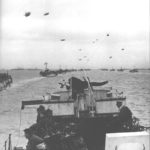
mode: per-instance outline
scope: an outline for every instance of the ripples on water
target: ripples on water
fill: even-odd
[[[67,73],[63,75],[59,75],[56,77],[48,78],[44,78],[39,76],[39,71],[34,71],[22,70],[18,71],[14,70],[9,72],[12,76],[14,81],[13,86],[1,92],[0,93],[0,144],[4,142],[7,137],[9,133],[12,133],[14,144],[18,143],[24,145],[25,140],[22,130],[32,124],[36,121],[36,108],[32,109],[28,108],[22,111],[21,116],[21,125],[20,129],[21,131],[19,134],[20,117],[21,100],[41,99],[43,95],[47,92],[53,92],[59,90],[59,86],[58,82],[62,81],[63,79],[67,80],[70,76],[84,77],[84,72],[77,72]],[[132,111],[134,115],[140,119],[142,125],[150,126],[149,117],[150,119],[150,73],[148,70],[147,72],[143,71],[136,73],[129,73],[128,71],[122,72],[113,72],[96,70],[92,70],[87,72],[86,74],[90,77],[91,81],[100,81],[109,80],[109,83],[105,86],[109,87],[113,87],[113,89],[118,89],[118,91],[123,91],[125,96],[127,97],[127,104]]]

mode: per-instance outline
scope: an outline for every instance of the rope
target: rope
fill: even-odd
[[[20,139],[20,134],[21,136],[20,132],[21,134],[21,122],[22,118],[21,120],[22,116],[22,112],[20,108],[20,115],[19,128],[19,136],[16,144],[15,147],[17,147]]]
[[[0,148],[1,150],[5,149],[5,144]],[[6,141],[7,141],[6,139],[5,143]]]
[[[19,126],[19,135],[16,145],[16,148],[18,144],[20,139],[21,127],[21,120],[22,114],[21,116],[22,112],[20,108],[20,115],[19,119],[20,117]],[[9,142],[9,137],[4,141],[7,143]],[[5,149],[5,143],[1,148],[2,149],[0,150]],[[12,150],[12,144],[11,142],[10,149]]]
[[[9,146],[9,142],[12,142],[8,140],[10,140],[9,137],[5,140],[5,141],[4,145],[0,148],[0,150],[4,150],[3,149],[5,150],[5,146],[6,146],[6,150]],[[10,150],[12,150],[12,143],[10,143]]]
[[[5,143],[0,149],[0,150],[5,149]],[[5,140],[6,143],[6,145],[9,140],[9,137]]]

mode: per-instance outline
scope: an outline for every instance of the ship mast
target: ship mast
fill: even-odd
[[[95,103],[96,103],[94,98],[94,94],[92,88],[90,84],[90,81],[87,75],[85,70],[83,68],[84,75],[86,80],[88,84],[89,95],[91,107],[91,111],[92,115],[94,115],[93,112],[94,114]]]
[[[48,64],[47,62],[46,62],[44,63],[45,67],[45,70],[49,69],[47,68]]]

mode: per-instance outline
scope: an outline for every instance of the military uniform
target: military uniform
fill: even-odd
[[[27,147],[26,145],[26,150],[38,150],[38,148],[36,146],[41,143],[43,143],[43,139],[38,136],[33,134],[34,135],[30,135],[32,136],[28,139]]]

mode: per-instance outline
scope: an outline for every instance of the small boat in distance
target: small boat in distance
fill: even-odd
[[[129,72],[133,73],[138,72],[138,69],[133,69],[129,70]]]
[[[40,75],[45,77],[52,76],[57,76],[57,72],[56,71],[52,71],[48,69],[47,70],[41,71],[40,70]]]
[[[44,63],[45,67],[45,70],[44,71],[40,71],[40,75],[46,77],[53,76],[57,76],[57,72],[55,71],[49,70],[47,67],[48,63],[46,62]]]
[[[112,68],[111,70],[110,68],[110,71],[114,71],[116,70]]]
[[[122,68],[119,69],[117,69],[117,71],[122,72],[125,70]]]
[[[108,69],[107,68],[103,68],[100,70],[104,71],[108,71]]]

